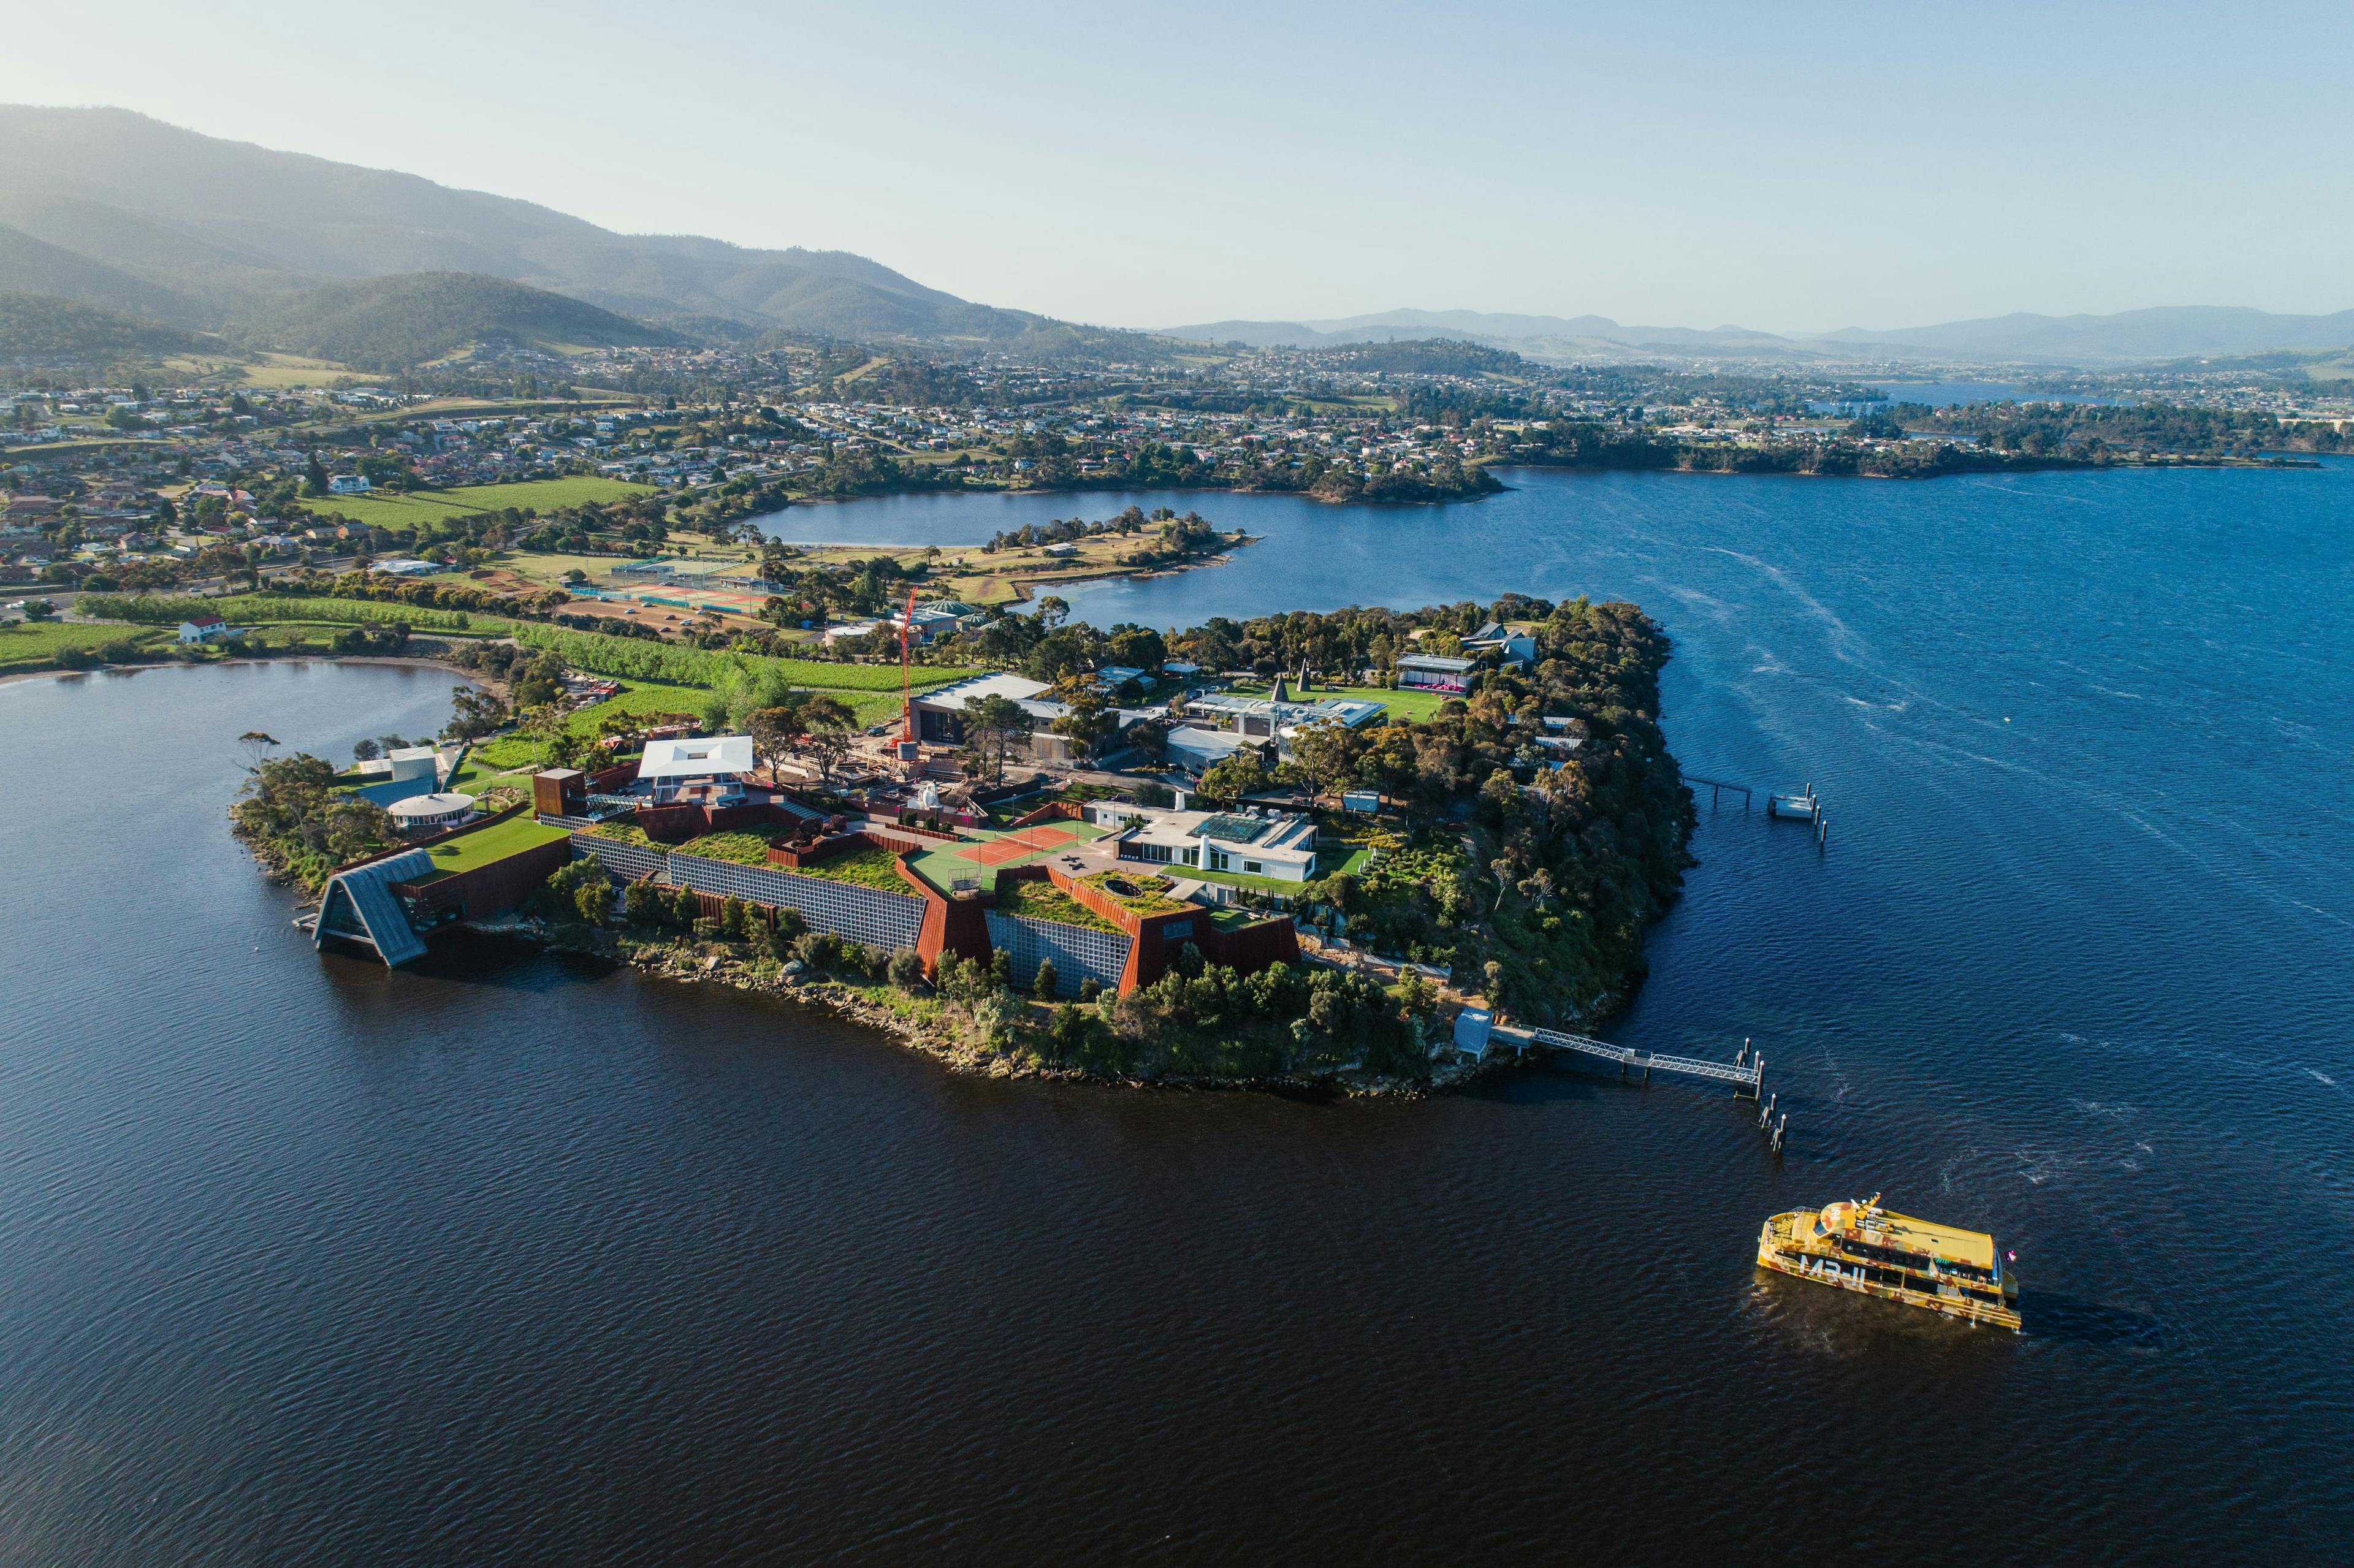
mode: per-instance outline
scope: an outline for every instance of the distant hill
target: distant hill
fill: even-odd
[[[173,353],[194,345],[191,334],[158,323],[47,294],[0,291],[0,355],[69,355],[88,359],[121,355]]]
[[[238,334],[253,343],[382,373],[430,361],[476,341],[504,339],[528,347],[596,347],[679,343],[680,336],[568,297],[497,278],[464,272],[425,272],[331,284],[273,299],[237,323]]]
[[[2318,350],[2354,344],[2354,309],[2327,315],[2277,314],[2239,307],[2158,307],[2107,315],[2081,314],[2061,317],[2026,313],[1883,332],[1850,328],[1824,335],[1821,342],[1975,360],[2076,366],[2251,355],[2286,350]]]
[[[44,241],[16,228],[0,226],[0,290],[74,300],[107,310],[185,326],[196,324],[207,313],[206,307],[180,293],[138,278],[120,270]]]
[[[2091,366],[2294,350],[2309,351],[2354,344],[2354,310],[2324,316],[2283,315],[2241,308],[2168,307],[2097,316],[2056,317],[2024,313],[1886,332],[1852,328],[1812,337],[1778,335],[1730,325],[1710,329],[1625,325],[1602,316],[1559,317],[1411,310],[1303,323],[1230,321],[1165,329],[1166,335],[1193,341],[1310,347],[1455,336],[1546,360],[1651,358],[1756,361],[1829,366],[1890,359],[1998,366]]]
[[[1299,322],[1229,321],[1164,329],[1165,335],[1194,342],[1240,342],[1251,346],[1335,347],[1346,344],[1451,340],[1479,344],[1533,357],[1556,361],[1711,356],[1810,362],[1825,356],[1818,349],[1793,340],[1736,327],[1706,330],[1620,325],[1608,318],[1588,314],[1574,318],[1456,311],[1436,312],[1403,309],[1369,315]]]
[[[202,326],[267,315],[266,302],[341,280],[427,273],[474,273],[534,286],[627,315],[718,319],[751,327],[848,338],[906,337],[994,346],[1045,333],[1066,352],[1148,357],[1167,353],[1140,334],[1070,326],[1029,313],[972,304],[845,251],[750,249],[693,236],[625,236],[528,202],[442,186],[419,177],[202,136],[124,110],[0,106],[0,222],[95,266],[91,286],[122,290],[123,277],[192,300]],[[49,291],[106,303],[80,287]]]

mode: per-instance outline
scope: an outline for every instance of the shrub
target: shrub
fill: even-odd
[[[1092,1004],[1097,1001],[1102,994],[1102,988],[1099,981],[1093,976],[1083,977],[1079,989],[1078,995],[1080,1002]]]
[[[575,907],[581,919],[592,926],[602,926],[610,916],[612,899],[611,888],[608,883],[599,880],[581,886],[576,890],[574,896]]]
[[[1052,959],[1041,960],[1033,980],[1032,991],[1037,998],[1051,1000],[1058,993],[1059,976]]]
[[[664,891],[648,879],[631,884],[624,894],[624,907],[627,919],[634,926],[642,927],[658,924],[664,916]]]
[[[891,984],[904,991],[914,992],[924,980],[924,967],[919,955],[913,948],[902,947],[896,949],[889,955],[885,968],[886,977]]]
[[[730,895],[723,901],[720,917],[720,928],[726,938],[732,941],[743,939],[747,933],[748,906],[742,899]]]

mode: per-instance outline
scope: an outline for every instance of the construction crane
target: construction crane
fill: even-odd
[[[912,705],[912,692],[909,649],[917,590],[911,587],[901,618],[900,642],[903,690],[903,733],[898,751],[900,760],[914,764],[919,758]]]

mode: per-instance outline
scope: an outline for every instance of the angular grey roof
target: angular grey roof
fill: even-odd
[[[322,947],[328,935],[363,935],[390,968],[421,958],[427,950],[390,889],[390,885],[436,870],[430,852],[420,847],[337,874],[328,882],[314,935],[314,947]]]

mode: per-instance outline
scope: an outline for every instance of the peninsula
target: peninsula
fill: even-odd
[[[1640,982],[1643,931],[1678,895],[1693,809],[1656,722],[1667,639],[1634,605],[1506,596],[1494,603],[1218,620],[1175,635],[1072,622],[1048,605],[940,631],[902,689],[898,667],[699,652],[522,624],[470,650],[486,684],[459,690],[443,736],[369,741],[348,767],[247,737],[257,757],[232,825],[272,869],[321,895],[313,939],[406,964],[450,932],[514,932],[679,977],[790,991],[853,1012],[963,1069],[1169,1083],[1330,1083],[1357,1090],[1418,1090],[1482,1045],[1495,1018],[1576,1024],[1614,1011]],[[570,664],[570,652],[606,645],[644,651],[651,667],[617,680]]]

